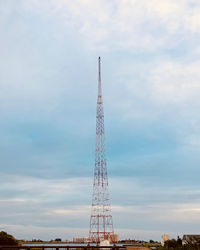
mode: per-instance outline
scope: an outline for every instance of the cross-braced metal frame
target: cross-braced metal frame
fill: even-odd
[[[106,162],[105,138],[104,127],[104,121],[103,102],[102,98],[101,77],[101,60],[99,56],[98,64],[99,68],[98,83],[98,95],[97,104],[96,127],[96,144],[95,159],[94,180],[93,187],[92,208],[90,220],[90,226],[89,237],[92,242],[99,242],[106,239],[112,241],[114,234],[113,221],[111,212],[110,199],[108,187],[108,178]]]

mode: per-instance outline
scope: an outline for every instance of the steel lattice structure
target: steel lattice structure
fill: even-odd
[[[104,118],[103,105],[101,83],[101,60],[99,56],[98,64],[99,68],[98,83],[98,94],[97,103],[96,126],[96,144],[95,159],[94,180],[93,187],[92,208],[90,220],[90,226],[89,237],[92,242],[99,242],[102,240],[109,239],[111,242],[114,235],[113,221],[111,212],[110,199],[108,187],[108,178],[106,162],[105,138],[104,129]]]

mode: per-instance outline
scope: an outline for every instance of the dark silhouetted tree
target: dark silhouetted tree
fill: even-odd
[[[60,238],[56,238],[55,241],[61,242],[63,240]]]
[[[18,241],[11,235],[6,233],[7,232],[1,231],[0,234],[0,245],[18,245]]]

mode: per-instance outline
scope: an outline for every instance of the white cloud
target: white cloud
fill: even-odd
[[[20,198],[9,198],[11,199],[8,198],[6,199],[0,199],[0,202],[3,203],[22,203],[26,201],[26,199]]]
[[[182,204],[166,203],[159,203],[155,205],[148,206],[117,206],[113,207],[113,216],[115,232],[120,234],[121,239],[130,237],[137,239],[149,239],[151,238],[159,240],[163,233],[168,233],[172,237],[183,234],[189,230],[194,233],[197,233],[198,219],[200,214],[199,203]],[[87,237],[89,222],[86,227],[86,221],[89,221],[89,212],[88,214],[89,207],[75,206],[70,209],[62,210],[64,209],[49,210],[40,214],[39,219],[44,222],[46,217],[53,222],[62,219],[62,221],[66,222],[66,227],[60,226],[58,227],[53,225],[45,226],[38,226],[36,222],[31,225],[25,223],[24,225],[20,224],[2,224],[0,229],[13,233],[16,237],[28,239],[34,238],[47,239],[54,238],[57,236],[67,239],[77,236]],[[82,220],[84,217],[84,224],[82,228],[76,228],[76,224]],[[68,228],[69,220],[74,220],[74,227]],[[182,224],[182,231],[177,225]],[[176,231],[172,231],[172,229],[176,228]],[[156,229],[153,225],[157,224]],[[123,227],[126,223],[126,228]],[[26,219],[26,212],[24,216]]]
[[[157,64],[148,77],[150,78],[150,82],[151,86],[150,86],[152,93],[152,98],[161,102],[167,102],[173,105],[176,103],[184,103],[190,100],[194,101],[194,99],[199,100],[200,80],[200,71],[199,73],[200,62],[198,61],[190,63],[185,64],[185,63],[171,61],[165,62],[159,62],[159,66]]]
[[[158,203],[150,205],[140,206],[142,205],[133,205],[127,206],[129,205],[121,206],[113,206],[113,211],[115,215],[119,214],[125,218],[129,217],[131,221],[132,219],[130,218],[140,217],[142,216],[144,220],[144,216],[149,223],[152,223],[154,221],[161,221],[164,223],[169,223],[167,222],[171,221],[174,223],[178,222],[187,223],[197,223],[198,225],[198,218],[200,214],[200,204],[199,202],[195,203],[188,203]]]
[[[79,198],[83,199],[84,193],[90,194],[89,190],[91,190],[92,185],[88,188],[88,183],[92,181],[87,178],[78,178],[54,180],[49,180],[26,177],[9,177],[10,183],[6,183],[5,175],[1,187],[5,192],[10,190],[20,191],[21,195],[17,192],[14,197],[0,199],[1,204],[0,209],[3,216],[1,229],[13,233],[16,237],[29,239],[34,238],[50,239],[56,237],[56,235],[65,239],[77,236],[87,236],[89,224],[90,208],[90,201],[85,205],[87,198],[84,202]],[[156,185],[150,188],[148,184],[143,184],[136,178],[110,178],[111,190],[111,196],[118,196],[114,203],[111,201],[111,206],[113,215],[114,225],[116,232],[120,232],[122,238],[130,237],[144,239],[150,237],[154,239],[159,239],[164,226],[172,235],[177,235],[169,229],[171,225],[181,232],[176,223],[183,223],[183,232],[187,226],[198,225],[198,219],[200,211],[200,203],[191,198],[190,203],[186,203],[186,198],[184,198],[182,203],[178,201],[170,201],[177,197],[180,199],[187,196],[187,200],[192,195],[199,196],[199,191],[195,189],[186,190],[181,188],[169,187],[166,189],[158,190]],[[67,227],[73,225],[71,232]],[[63,232],[63,224],[67,225]],[[157,196],[158,200],[153,201]],[[77,201],[73,204],[74,199]],[[162,200],[159,196],[163,196]],[[77,228],[83,226],[81,229]]]
[[[137,63],[135,62],[128,65],[122,65],[119,75],[121,76],[121,81],[125,81],[122,79],[129,79],[125,83],[125,85],[135,98],[139,98],[144,105],[144,99],[150,101],[150,103],[155,103],[162,104],[166,103],[170,106],[171,105],[180,105],[193,102],[199,102],[200,78],[200,74],[199,69],[200,65],[200,61],[194,61],[186,62],[178,60],[174,60],[169,58],[160,58],[157,60],[153,60],[151,64],[145,63]]]
[[[90,206],[85,206],[80,205],[76,206],[72,206],[71,208],[71,206],[67,209],[65,209],[59,208],[51,211],[50,213],[53,215],[59,215],[61,216],[66,215],[78,217],[80,218],[80,217],[84,216],[84,217],[88,215],[89,214],[88,211],[90,211]]]
[[[36,201],[41,202],[45,200],[55,200],[70,197],[74,195],[79,195],[84,190],[87,192],[91,185],[92,187],[92,179],[84,177],[82,178],[73,178],[57,179],[52,179],[48,180],[48,179],[37,178],[26,176],[3,175],[1,177],[1,191],[4,190],[4,192],[9,191],[15,191],[21,197],[16,197],[17,200],[13,199],[9,201],[14,201],[22,200],[26,199],[27,202],[31,200],[35,200]],[[29,196],[31,193],[31,198]]]
[[[98,0],[94,1],[90,0],[84,1],[80,0],[72,1],[65,0],[59,1],[49,1],[41,4],[41,2],[34,1],[37,7],[36,9],[44,12],[43,14],[59,18],[66,23],[68,27],[76,30],[90,49],[109,48],[127,49],[136,48],[144,49],[149,51],[177,44],[177,34],[182,35],[179,39],[183,39],[188,36],[188,32],[194,34],[199,32],[200,23],[198,14],[200,6],[198,1],[177,1],[167,0],[163,1],[155,0],[148,1],[142,0],[124,0],[126,1],[116,0],[111,2]]]
[[[172,204],[158,204],[154,207],[150,207],[150,212],[152,217],[154,217],[154,221],[166,221],[176,223],[194,224],[198,224],[198,220],[200,213],[200,204],[199,202],[195,203],[190,202],[188,205],[188,203],[178,204],[170,203]]]
[[[200,60],[175,60],[169,57],[158,58],[148,62],[134,61],[121,63],[116,76],[117,81],[108,90],[112,91],[113,87],[115,91],[115,95],[111,96],[108,94],[110,111],[108,115],[116,115],[117,118],[120,114],[120,121],[126,122],[126,124],[131,121],[136,122],[130,126],[136,126],[138,123],[144,125],[143,121],[152,123],[153,122],[159,122],[165,119],[166,125],[171,122],[176,130],[177,125],[177,136],[189,136],[193,134],[199,133],[198,125],[199,121],[198,111],[200,104],[199,98],[200,88],[200,73],[199,69],[200,65]]]
[[[79,236],[87,236],[88,234],[88,229],[86,228],[81,228],[73,227],[75,228],[70,227],[69,229],[66,225],[66,227],[46,227],[30,225],[23,226],[25,225],[5,224],[1,224],[0,230],[3,230],[14,235],[17,239],[29,239],[27,240],[36,239],[49,240],[54,239],[58,237],[60,237],[64,240],[72,240],[74,236],[75,237]]]

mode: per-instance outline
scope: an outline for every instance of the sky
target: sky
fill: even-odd
[[[200,210],[200,113],[200,0],[60,0],[0,0],[0,184],[0,229],[14,235],[18,239],[37,239],[50,240],[58,237],[70,240],[74,237],[88,236],[93,184],[95,141],[95,126],[98,72],[98,56],[102,57],[102,83],[104,107],[107,163],[112,210],[115,232],[123,239],[160,240],[163,233],[169,234],[170,238],[190,234],[199,234]]]

